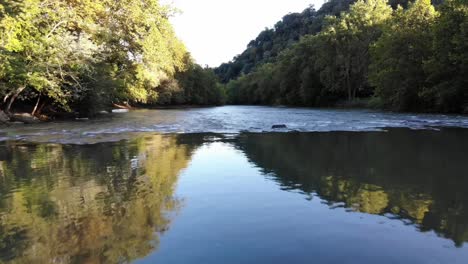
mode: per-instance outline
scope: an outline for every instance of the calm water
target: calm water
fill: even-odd
[[[392,128],[382,131],[353,131],[272,133],[160,133],[152,132],[97,134],[92,136],[62,133],[38,134],[42,128],[59,129],[49,124],[43,127],[10,128],[2,131],[7,136],[0,143],[0,263],[234,263],[468,263],[468,129],[459,128],[425,129]],[[116,119],[125,121],[143,115],[149,116],[150,110],[91,122],[55,124],[73,130],[87,131],[117,124]],[[343,115],[364,115],[369,112],[353,111]],[[437,120],[463,118],[450,116],[439,116]],[[278,109],[282,111],[308,111],[304,109]],[[234,111],[245,111],[250,108],[238,107]],[[215,108],[210,111],[225,111],[226,108]],[[178,112],[183,110],[170,110],[169,114]],[[264,118],[259,124],[270,122]],[[199,109],[195,113],[211,110]]]

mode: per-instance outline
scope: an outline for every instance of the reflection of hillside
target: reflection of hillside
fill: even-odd
[[[455,241],[458,246],[468,240],[468,194],[465,189],[468,184],[468,169],[466,152],[468,148],[468,130],[447,130],[443,132],[426,131],[393,130],[389,133],[355,133],[347,132],[288,134],[245,134],[240,137],[238,145],[250,159],[267,173],[273,173],[280,184],[286,189],[299,189],[307,193],[316,192],[319,196],[333,204],[337,202],[344,202],[346,207],[362,212],[373,214],[391,214],[411,221],[419,226],[422,231],[434,230],[440,234]]]
[[[180,204],[173,194],[178,175],[188,164],[192,150],[185,145],[177,144],[177,137],[163,136],[152,136],[127,142],[81,146],[53,145],[29,145],[10,143],[0,146],[0,261],[12,261],[16,263],[116,263],[129,261],[146,255],[158,246],[158,235],[169,228],[170,221],[169,212],[176,211]]]

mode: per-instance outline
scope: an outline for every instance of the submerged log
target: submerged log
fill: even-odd
[[[122,109],[132,109],[132,107],[126,102],[125,101],[123,105],[114,103],[113,105],[115,108]]]
[[[11,120],[14,121],[21,122],[27,124],[32,124],[39,123],[40,121],[39,119],[35,117],[28,113],[15,113],[10,116]]]

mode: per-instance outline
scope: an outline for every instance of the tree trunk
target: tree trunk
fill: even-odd
[[[38,108],[39,103],[41,98],[41,94],[40,96],[39,94],[38,99],[32,112],[31,115],[34,116]]]
[[[46,106],[47,102],[47,100],[43,100],[41,104],[37,110],[36,113],[39,117],[40,116],[44,107]]]
[[[352,99],[352,90],[351,83],[350,79],[351,79],[350,75],[351,67],[351,60],[349,56],[346,58],[345,67],[345,79],[346,87],[348,95],[348,101],[351,101]]]
[[[13,92],[14,91],[11,91],[7,94],[6,94],[3,100],[3,103],[6,103],[8,99],[11,95]]]
[[[345,79],[348,95],[348,101],[351,101],[352,99],[352,90],[350,80],[349,74],[348,71]]]
[[[357,88],[353,88],[353,95],[352,93],[353,100],[357,98],[357,92],[362,89],[361,88],[360,86],[359,88],[355,89]]]
[[[22,87],[17,88],[15,92],[11,98],[10,98],[7,106],[5,110],[6,113],[10,113],[10,110],[12,105],[21,92],[27,87],[24,86],[20,86]]]

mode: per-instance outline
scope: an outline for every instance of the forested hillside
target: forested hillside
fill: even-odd
[[[0,112],[29,112],[37,116],[45,113],[50,116],[65,112],[90,115],[114,105],[164,106],[169,105],[222,105],[227,99],[234,104],[278,104],[308,106],[335,106],[338,102],[366,100],[366,105],[401,111],[468,112],[468,56],[468,12],[466,0],[433,0],[417,0],[413,3],[403,0],[329,0],[317,11],[312,6],[299,13],[288,14],[271,29],[264,30],[239,56],[215,69],[204,68],[196,64],[182,42],[176,37],[169,19],[174,13],[173,7],[160,4],[157,0],[130,1],[48,0],[0,0]]]
[[[343,11],[348,9],[350,4],[354,3],[357,0],[331,0],[324,3],[322,7],[317,11],[314,6],[310,6],[300,13],[292,13],[283,17],[283,19],[275,24],[274,28],[267,28],[259,34],[257,38],[249,43],[246,50],[241,54],[237,56],[230,62],[221,65],[214,70],[222,82],[227,82],[238,77],[239,75],[249,73],[258,65],[267,62],[272,62],[279,53],[299,40],[303,36],[309,34],[316,34],[321,30],[324,23],[324,20],[327,15],[338,15]]]
[[[50,113],[68,111],[91,113],[113,104],[141,104],[148,105],[181,104],[218,104],[223,102],[223,93],[212,70],[202,68],[194,63],[183,43],[177,39],[168,18],[175,12],[171,7],[162,5],[156,0],[133,1],[129,0],[118,1],[108,0],[99,1],[83,0],[2,0],[0,5],[0,108],[9,113],[15,107],[23,111],[31,111],[34,115],[44,110]]]
[[[326,16],[340,16],[341,13],[348,10],[350,5],[356,2],[356,0],[327,0],[317,11],[313,4],[300,13],[291,13],[286,15],[271,28],[267,28],[258,35],[256,39],[252,40],[247,46],[246,50],[234,58],[231,62],[224,63],[214,70],[222,82],[226,83],[231,80],[236,78],[243,74],[247,74],[251,72],[258,66],[264,63],[275,61],[275,58],[284,50],[300,40],[302,36],[319,33],[326,24]],[[410,0],[389,0],[388,4],[394,8],[401,6],[406,9]],[[434,5],[440,4],[443,0],[431,0]]]
[[[401,111],[448,112],[468,112],[468,52],[468,6],[466,0],[448,0],[441,4],[437,1],[431,4],[430,0],[417,0],[413,3],[404,1],[389,3],[385,0],[359,0],[338,16],[332,15],[322,19],[322,30],[315,34],[305,34],[297,42],[290,44],[273,59],[257,62],[252,65],[243,64],[247,70],[236,79],[230,81],[227,86],[230,102],[236,104],[278,104],[308,106],[333,106],[340,102],[355,102],[361,99],[368,99],[365,105]],[[228,80],[232,77],[224,77],[221,73],[221,79]],[[246,52],[255,44],[251,44]],[[217,70],[218,74],[224,66]]]

